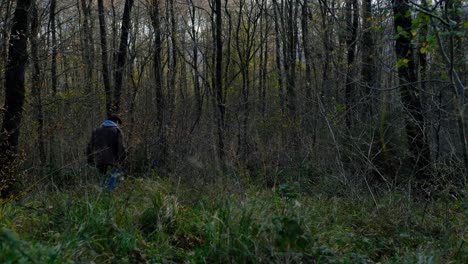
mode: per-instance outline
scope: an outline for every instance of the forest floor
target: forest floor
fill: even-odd
[[[417,201],[404,192],[394,191],[372,196],[364,192],[346,192],[337,187],[321,182],[284,183],[271,188],[262,188],[232,180],[207,184],[189,184],[177,179],[143,178],[129,178],[119,183],[114,193],[104,190],[95,183],[84,182],[74,185],[59,184],[45,186],[47,190],[32,190],[16,201],[0,206],[0,263],[468,263],[467,219],[468,205],[466,200],[445,195],[436,199]]]

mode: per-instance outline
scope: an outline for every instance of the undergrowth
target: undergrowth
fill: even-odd
[[[319,183],[284,183],[268,189],[251,186],[235,186],[215,183],[205,186],[184,185],[170,179],[129,179],[119,184],[115,192],[110,193],[91,183],[78,185],[74,188],[31,193],[21,200],[4,205],[0,209],[0,263],[230,263],[467,263],[467,238],[466,215],[468,208],[466,201],[448,196],[430,201],[415,201],[402,192],[393,192],[380,195],[376,201],[366,194],[352,196],[332,195],[333,187]]]

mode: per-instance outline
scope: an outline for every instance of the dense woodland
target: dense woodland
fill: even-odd
[[[238,193],[255,186],[263,190],[275,189],[288,199],[291,186],[301,186],[300,196],[323,192],[332,197],[360,193],[377,206],[385,194],[401,192],[409,198],[435,199],[444,193],[456,200],[465,196],[468,161],[466,84],[468,80],[467,55],[468,6],[460,0],[126,0],[0,0],[0,121],[0,196],[7,202],[34,191],[61,190],[70,185],[80,186],[85,178],[98,177],[95,171],[86,165],[85,149],[92,130],[112,114],[119,114],[124,122],[122,129],[130,152],[123,169],[130,178],[175,182],[177,192],[181,183],[196,189],[223,181]],[[234,262],[285,260],[256,252]],[[176,237],[193,248],[203,243],[203,234]],[[446,259],[462,260],[465,243],[454,242],[460,250],[445,254]],[[155,196],[152,208],[172,208],[171,199]],[[302,251],[296,240],[291,240],[284,249]],[[191,261],[224,262],[210,255],[205,256]],[[388,261],[384,253],[380,252],[368,259]],[[230,251],[222,253],[235,258],[242,255]],[[298,224],[283,219],[282,226]],[[128,249],[137,259],[145,256]],[[151,189],[160,191],[172,189],[166,186]],[[311,261],[292,257],[291,262]],[[149,262],[166,262],[164,257]]]
[[[413,178],[422,181],[446,179],[463,183],[468,166],[465,104],[466,60],[466,11],[460,1],[442,1],[415,3],[404,1],[268,1],[264,0],[214,1],[3,1],[1,5],[1,55],[3,114],[2,154],[7,161],[21,156],[21,166],[37,170],[44,167],[73,168],[83,165],[85,145],[93,128],[111,113],[120,113],[126,122],[124,129],[130,149],[129,169],[137,171],[156,169],[162,175],[187,171],[217,170],[234,172],[242,177],[262,179],[284,168],[312,167],[328,171],[340,178],[344,185],[361,180],[385,182],[390,187]]]

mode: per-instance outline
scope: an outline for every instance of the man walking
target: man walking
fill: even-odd
[[[123,137],[123,133],[119,127],[122,123],[121,119],[116,115],[112,115],[106,120],[96,129],[92,133],[92,135],[87,147],[87,152],[88,164],[96,166],[101,174],[106,174],[108,170],[114,167],[119,167],[126,158],[127,154],[127,149]]]

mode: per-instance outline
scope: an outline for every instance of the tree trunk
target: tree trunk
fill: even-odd
[[[346,108],[345,121],[348,132],[351,129],[353,121],[354,91],[354,78],[351,76],[354,76],[354,65],[356,45],[358,23],[359,17],[358,0],[348,0],[346,3],[346,18],[347,30],[346,34],[347,56],[347,70],[346,74],[345,95],[345,102]]]
[[[361,68],[362,81],[364,88],[364,92],[365,100],[364,109],[361,110],[364,117],[371,117],[373,113],[374,93],[373,88],[375,87],[374,68],[374,57],[373,44],[374,42],[371,31],[373,23],[372,22],[373,17],[372,14],[372,0],[363,0],[362,5],[363,14],[362,25],[362,32],[363,30],[362,39],[362,70]],[[370,118],[366,118],[363,120],[367,120]]]
[[[215,72],[214,87],[217,110],[216,111],[217,130],[218,138],[218,157],[221,164],[222,169],[224,169],[225,148],[224,144],[225,116],[225,102],[224,97],[222,72],[223,60],[223,52],[222,29],[222,9],[221,0],[215,0],[215,4],[214,8],[215,18]]]
[[[109,70],[111,73],[115,73],[117,62],[118,46],[117,48],[119,36],[118,35],[118,30],[117,13],[115,5],[115,0],[110,0],[111,14],[111,26],[110,24],[111,30],[110,36],[111,40],[109,46],[110,52],[110,59]],[[112,79],[111,82],[112,84]]]
[[[51,37],[52,54],[51,61],[51,80],[52,96],[56,97],[55,96],[57,92],[57,62],[58,48],[57,44],[56,27],[56,0],[51,0],[50,6],[49,21]]]
[[[282,8],[277,1],[278,0],[273,0],[274,19],[275,31],[275,45],[276,65],[278,76],[279,96],[279,102],[280,108],[283,113],[285,112],[285,103],[284,86],[285,88],[284,79],[285,74],[284,65],[284,59],[285,59],[282,55],[281,51],[283,50],[283,45],[280,38],[283,33],[284,35],[284,30],[282,30],[281,26],[284,25],[283,18],[283,14]]]
[[[407,113],[406,123],[405,127],[407,136],[408,146],[411,153],[410,163],[413,167],[413,173],[418,180],[427,180],[430,176],[430,167],[431,163],[429,143],[426,134],[426,126],[421,99],[416,86],[417,76],[411,43],[412,39],[411,29],[412,21],[411,16],[406,15],[410,12],[408,0],[393,0],[394,22],[394,26],[395,32],[398,36],[395,42],[395,49],[398,62],[398,75],[400,79],[400,92],[402,103]]]
[[[112,95],[111,88],[109,71],[108,54],[107,35],[106,30],[105,13],[104,9],[103,0],[98,0],[98,11],[99,21],[100,35],[101,55],[102,71],[106,102],[106,114],[108,117],[111,115],[111,111]]]
[[[3,166],[0,170],[0,198],[6,198],[11,194],[15,180],[13,174],[15,170],[14,166],[18,151],[18,142],[25,98],[25,68],[28,57],[27,48],[28,12],[31,6],[32,0],[18,0],[13,19],[13,26],[11,30],[11,35],[5,73],[5,94],[4,115],[0,139],[0,162]]]
[[[331,25],[329,16],[331,16],[328,6],[327,0],[319,0],[321,14],[322,20],[321,18],[323,34],[322,36],[323,42],[323,51],[322,60],[323,64],[322,69],[322,84],[321,90],[319,94],[320,100],[324,100],[325,104],[327,99],[322,97],[328,93],[331,87],[330,86],[330,82],[331,76],[330,78],[329,73],[331,58],[331,54],[333,50],[333,46],[331,42],[331,38],[333,30],[331,29]]]
[[[126,63],[128,43],[128,39],[130,24],[130,17],[131,11],[133,4],[134,0],[126,0],[125,3],[124,11],[122,20],[121,35],[119,48],[117,56],[117,60],[114,78],[115,83],[113,99],[113,105],[111,111],[114,113],[119,113],[120,109],[120,103],[122,87],[122,82],[125,64]]]
[[[92,0],[89,0],[88,4],[86,0],[81,0],[81,7],[83,11],[84,18],[83,19],[83,37],[84,43],[83,48],[84,56],[86,67],[86,93],[89,93],[93,91],[92,86],[93,73],[94,63],[93,64],[94,53],[93,36],[91,22],[91,10]]]
[[[312,144],[314,147],[316,143],[317,133],[317,120],[316,115],[319,111],[318,106],[317,94],[313,93],[312,77],[313,67],[313,48],[312,37],[311,33],[309,29],[310,25],[309,21],[312,19],[312,15],[309,9],[309,0],[305,0],[302,9],[302,19],[301,17],[302,35],[302,44],[304,52],[305,68],[305,92],[306,98],[304,114],[305,113],[303,124],[306,132],[312,133]]]
[[[39,22],[37,6],[34,2],[32,7],[31,24],[31,36],[30,40],[31,46],[31,58],[33,66],[32,83],[31,93],[33,97],[34,103],[34,111],[37,124],[37,132],[38,134],[37,145],[39,152],[39,158],[41,166],[45,166],[46,162],[46,156],[44,138],[44,117],[42,105],[42,98],[41,96],[42,84],[40,68],[40,60],[38,54],[38,44]]]
[[[152,24],[154,31],[154,40],[155,50],[153,56],[153,68],[155,81],[156,111],[156,117],[158,132],[158,140],[157,144],[158,148],[158,154],[156,155],[156,159],[157,165],[160,169],[164,170],[166,166],[166,158],[167,148],[165,122],[165,99],[163,91],[163,81],[162,64],[161,53],[162,49],[161,30],[160,5],[159,0],[153,0],[152,3],[151,16]]]
[[[166,4],[167,6],[167,15],[168,19],[170,32],[168,38],[168,56],[169,60],[168,83],[168,106],[171,117],[175,108],[176,96],[176,89],[177,67],[177,55],[176,32],[176,26],[174,10],[174,0],[167,0]],[[167,121],[173,121],[172,120]]]
[[[286,91],[287,97],[286,105],[289,112],[290,117],[294,119],[296,118],[297,110],[296,87],[296,60],[298,37],[297,30],[298,6],[298,1],[293,0],[289,0],[286,5],[287,10],[286,31],[285,41],[284,45],[285,53],[285,61],[286,83]]]
[[[194,91],[195,95],[196,106],[195,115],[195,120],[190,131],[190,134],[194,130],[198,123],[201,117],[203,106],[203,100],[200,82],[200,73],[198,60],[199,60],[198,56],[199,52],[198,37],[197,25],[196,20],[196,8],[192,0],[190,0],[190,4],[191,8],[190,12],[191,30],[191,36],[193,43],[192,53],[193,59],[191,64],[193,73],[192,75]]]
[[[309,24],[308,22],[310,17],[310,13],[308,5],[310,1],[305,0],[302,9],[301,28],[302,26],[302,36],[305,64],[306,69],[305,70],[305,78],[306,84],[305,82],[306,101],[311,103],[312,99],[312,49],[309,28]]]
[[[270,24],[269,26],[268,14],[262,14],[260,20],[261,34],[260,38],[261,43],[260,52],[260,70],[259,88],[260,108],[261,116],[264,117],[266,116],[266,98],[267,76],[267,68],[269,56],[268,57],[269,51],[268,44],[267,37],[268,39]]]

